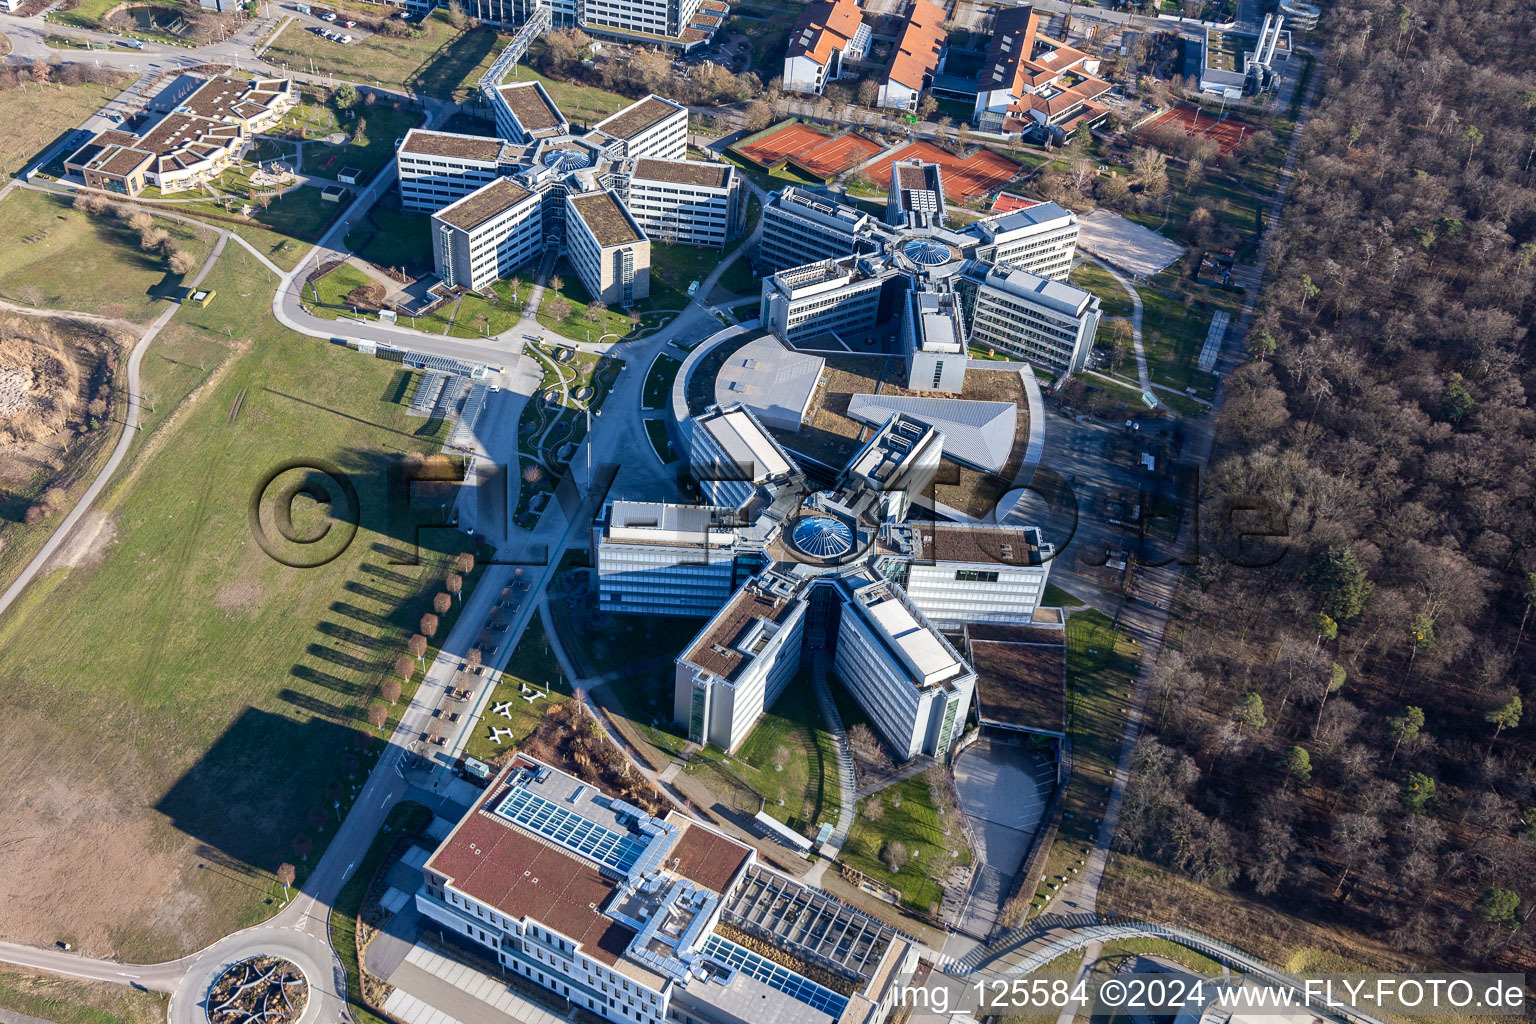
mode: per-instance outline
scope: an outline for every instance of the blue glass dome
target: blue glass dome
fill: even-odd
[[[949,261],[952,256],[951,248],[942,242],[920,239],[908,241],[903,248],[904,255],[914,263],[926,266],[939,266]]]
[[[853,548],[853,537],[850,528],[843,522],[827,516],[809,516],[800,520],[793,528],[792,539],[795,547],[808,555],[819,558],[836,558],[848,553]]]

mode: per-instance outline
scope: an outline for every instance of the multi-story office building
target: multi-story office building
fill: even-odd
[[[525,143],[545,138],[552,138],[569,134],[571,127],[539,81],[508,83],[487,89],[486,93],[494,112],[498,131],[503,137],[517,143]]]
[[[542,226],[540,197],[509,178],[502,178],[435,212],[431,220],[436,274],[450,287],[482,289],[535,257],[541,249]]]
[[[882,523],[900,523],[906,520],[913,498],[927,496],[943,455],[943,436],[940,431],[907,415],[898,413],[890,417],[850,461],[843,477],[844,487],[861,487],[879,496],[878,516]]]
[[[628,178],[625,200],[627,208],[649,237],[659,241],[721,248],[740,233],[745,193],[735,169],[728,164],[702,161],[642,158],[635,161]]]
[[[402,206],[409,211],[431,213],[497,179],[508,158],[507,147],[501,139],[417,129],[412,129],[406,134],[397,151],[397,166]]]
[[[885,573],[900,583],[915,605],[939,628],[953,630],[970,623],[1026,624],[1032,621],[1042,599],[1054,551],[1035,527],[985,526],[924,522],[890,529],[882,533],[879,561]]]
[[[744,1024],[761,1021],[790,1021],[796,1024],[878,1024],[894,1009],[902,978],[916,967],[917,950],[902,934],[827,894],[758,864],[755,850],[673,809],[655,817],[635,805],[521,753],[505,767],[424,863],[415,906],[431,924],[475,946],[504,969],[614,1024]],[[773,949],[772,960],[748,946]],[[836,991],[806,974],[837,984]]]
[[[953,647],[913,603],[900,586],[866,569],[838,579],[842,606],[833,665],[839,677],[869,715],[872,722],[902,760],[922,754],[944,758],[962,732],[974,690],[975,673]]]
[[[594,126],[593,131],[618,143],[617,155],[633,159],[648,157],[660,160],[682,160],[686,158],[688,114],[687,107],[652,94],[617,112]]]
[[[602,190],[565,197],[567,245],[571,261],[591,296],[612,306],[630,305],[649,296],[650,260],[650,241],[612,191]]]
[[[919,229],[945,226],[946,207],[940,166],[914,159],[892,164],[884,222],[889,225]]]
[[[1087,365],[1100,317],[1100,300],[1092,294],[1060,281],[1043,278],[1012,266],[994,266],[988,270],[977,291],[971,332],[976,343],[1013,355],[1058,376],[1078,372]]]
[[[686,423],[686,448],[689,468],[708,501],[714,505],[739,509],[745,506],[763,486],[776,486],[800,476],[800,469],[794,460],[744,405],[721,408],[717,406]]]
[[[821,95],[827,84],[843,76],[844,61],[860,61],[866,56],[871,38],[871,27],[864,22],[858,0],[814,0],[805,7],[793,28],[783,66],[782,85],[783,91]]]
[[[779,270],[827,259],[838,259],[861,250],[861,242],[874,220],[866,213],[795,187],[789,187],[771,196],[764,210],[758,260],[769,270]]]
[[[609,502],[594,526],[594,550],[599,581],[599,606],[603,611],[705,617],[720,609],[749,574],[740,556],[734,508],[627,501]]]
[[[902,349],[907,362],[907,389],[920,391],[936,391],[957,394],[963,390],[968,358],[965,320],[959,295],[947,286],[930,290],[914,288],[908,291],[902,310],[901,333]]]
[[[1044,278],[1063,281],[1069,277],[1079,233],[1078,217],[1055,203],[1041,203],[1029,207],[979,221],[970,230],[982,241],[977,250],[977,258],[987,262],[1012,265]]]
[[[880,81],[877,102],[881,107],[915,112],[922,92],[931,85],[934,77],[943,67],[947,33],[943,27],[945,19],[944,11],[930,0],[915,0]]]
[[[848,256],[841,259],[830,259],[777,272],[764,280],[760,305],[760,323],[783,341],[792,342],[826,333],[852,338],[876,326],[882,290],[889,275],[877,272],[859,257]]]
[[[675,718],[687,724],[690,741],[713,744],[732,753],[752,730],[766,708],[773,705],[800,668],[803,630],[808,603],[800,599],[801,580],[769,570],[747,582],[717,613],[676,661]]]

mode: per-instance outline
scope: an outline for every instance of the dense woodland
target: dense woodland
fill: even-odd
[[[1522,0],[1339,1],[1314,39],[1326,40],[1321,99],[1309,122],[1246,364],[1230,377],[1206,490],[1214,523],[1224,496],[1263,495],[1278,501],[1288,516],[1289,550],[1272,569],[1246,569],[1209,554],[1184,592],[1151,691],[1150,716],[1117,844],[1210,887],[1255,897],[1339,937],[1362,958],[1395,950],[1411,962],[1536,967],[1536,773],[1536,547],[1536,424],[1531,329],[1536,290],[1536,7]]]

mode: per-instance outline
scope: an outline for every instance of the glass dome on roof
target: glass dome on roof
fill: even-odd
[[[853,548],[853,537],[850,528],[840,520],[827,516],[808,516],[797,522],[792,531],[792,540],[796,548],[811,556],[825,559],[836,558],[848,553]]]
[[[949,261],[953,254],[951,247],[945,243],[929,239],[914,239],[905,243],[901,252],[912,262],[924,266],[939,266]]]

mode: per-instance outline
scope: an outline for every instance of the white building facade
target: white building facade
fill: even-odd
[[[431,221],[435,271],[448,286],[475,289],[487,287],[537,256],[542,246],[541,197],[505,177],[433,213]]]
[[[1018,357],[1056,376],[1079,372],[1087,366],[1100,318],[1100,299],[1084,290],[1007,266],[993,266],[978,287],[971,332],[975,342]]]
[[[628,178],[626,206],[648,236],[661,241],[720,248],[739,234],[745,193],[735,169],[726,164],[700,161],[642,158],[636,160]]]

